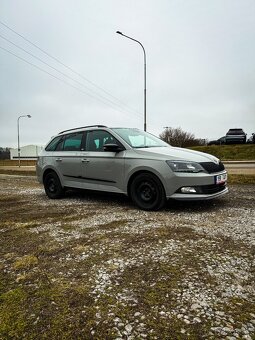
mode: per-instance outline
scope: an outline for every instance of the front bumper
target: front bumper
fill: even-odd
[[[222,196],[228,192],[227,183],[227,179],[223,182],[217,183],[217,177],[220,175],[225,175],[227,174],[226,170],[223,171],[209,174],[205,173],[188,174],[182,173],[176,174],[171,178],[167,181],[168,187],[167,185],[166,195],[167,199],[186,200],[207,200],[216,198]],[[182,188],[187,187],[194,188],[196,192],[182,192]]]
[[[246,140],[246,136],[226,136],[226,143],[244,143]]]
[[[219,192],[211,194],[190,194],[176,193],[166,198],[170,199],[169,198],[177,200],[190,201],[208,200],[217,198],[228,193],[228,187],[225,188],[225,189]]]

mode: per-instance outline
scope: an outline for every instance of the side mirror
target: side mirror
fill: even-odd
[[[104,147],[104,151],[113,152],[119,152],[124,150],[124,148],[114,143],[110,143],[108,144],[104,144],[103,149]]]

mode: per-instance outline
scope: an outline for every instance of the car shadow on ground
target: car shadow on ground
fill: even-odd
[[[202,212],[217,211],[222,209],[226,204],[226,200],[223,198],[217,198],[212,200],[194,201],[186,201],[168,200],[165,210],[171,210],[172,212],[176,211],[177,212],[183,211],[190,212]]]
[[[77,189],[78,190],[71,189],[66,191],[65,196],[66,199],[70,198],[74,199],[78,199],[82,201],[92,201],[97,202],[100,204],[105,204],[111,206],[121,207],[126,210],[140,210],[132,201],[130,198],[124,195],[115,193],[111,193],[94,191]],[[194,201],[179,201],[171,199],[168,200],[164,208],[159,211],[161,212],[179,212],[183,211],[188,212],[202,212],[217,211],[223,209],[227,202],[225,198],[217,198],[212,200]]]

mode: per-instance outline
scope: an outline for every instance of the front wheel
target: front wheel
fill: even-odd
[[[165,205],[166,199],[165,191],[163,186],[161,182],[155,175],[148,173],[144,173],[136,176],[131,184],[130,190],[130,194],[133,201],[137,206],[143,210],[159,210]]]
[[[55,199],[60,198],[63,196],[64,192],[64,188],[63,188],[59,179],[59,178],[55,172],[49,172],[45,177],[44,181],[44,185],[45,191],[48,197],[52,199]]]

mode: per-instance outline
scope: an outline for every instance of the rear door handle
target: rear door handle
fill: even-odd
[[[88,163],[91,162],[87,159],[82,159],[82,163]]]
[[[57,163],[58,162],[62,162],[62,159],[60,158],[56,158]]]

